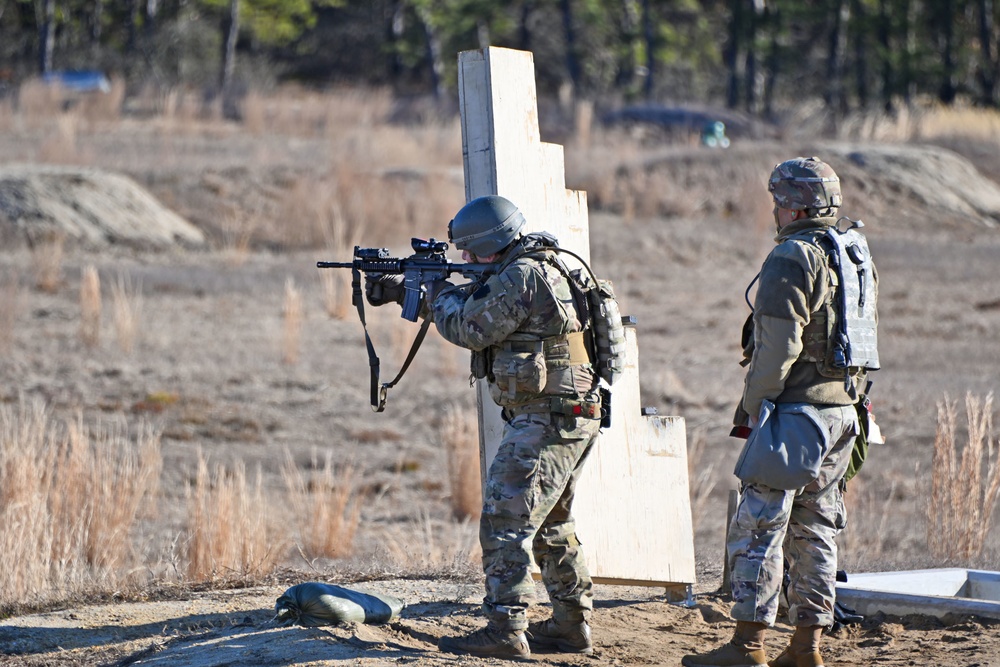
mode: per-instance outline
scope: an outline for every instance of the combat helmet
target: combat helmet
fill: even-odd
[[[504,249],[514,241],[525,224],[525,218],[518,208],[506,198],[494,194],[473,199],[460,210],[449,224],[448,231],[449,240],[460,250],[466,250],[479,257],[492,255]]]
[[[830,166],[816,157],[798,157],[777,164],[770,175],[768,189],[778,207],[790,210],[803,210],[812,215],[825,209],[838,208],[843,204],[839,177]]]

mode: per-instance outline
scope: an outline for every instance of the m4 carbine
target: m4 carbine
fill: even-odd
[[[428,240],[413,238],[410,243],[415,254],[404,258],[395,258],[390,256],[388,249],[355,247],[353,262],[317,262],[317,268],[350,268],[352,272],[352,304],[357,308],[364,331],[371,372],[371,405],[374,412],[383,412],[388,391],[400,380],[411,362],[427,331],[431,320],[427,318],[422,325],[399,372],[392,381],[379,384],[380,362],[368,333],[364,311],[364,295],[361,282],[361,273],[376,279],[388,275],[404,275],[404,297],[401,317],[416,322],[426,298],[425,283],[446,279],[453,273],[460,273],[467,278],[476,279],[496,268],[493,264],[460,264],[450,261],[446,256],[449,245],[432,238]]]
[[[494,267],[489,264],[457,264],[447,258],[448,243],[440,242],[433,238],[426,240],[413,238],[410,245],[415,254],[404,258],[391,257],[387,248],[364,248],[355,246],[353,262],[317,262],[317,268],[351,268],[357,278],[353,297],[355,301],[360,298],[360,272],[374,278],[388,275],[403,275],[405,291],[401,317],[410,321],[417,321],[426,294],[423,285],[428,282],[447,279],[452,273],[460,273],[467,278],[476,279]]]

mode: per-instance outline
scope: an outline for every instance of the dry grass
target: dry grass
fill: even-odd
[[[992,393],[980,399],[970,393],[965,398],[967,424],[966,443],[960,444],[957,423],[957,403],[946,399],[938,404],[938,426],[934,447],[930,502],[928,506],[928,546],[933,555],[946,559],[967,561],[981,555],[988,535],[1000,488],[1000,455],[997,438],[993,434]]]
[[[320,465],[315,452],[308,470],[304,471],[296,464],[290,452],[286,451],[285,462],[282,468],[282,475],[287,490],[286,503],[292,510],[296,544],[303,557],[310,562],[318,558],[341,558],[352,554],[354,537],[358,527],[364,496],[357,490],[358,470],[352,465],[336,466],[329,451]]]
[[[348,270],[320,269],[318,272],[321,285],[321,291],[324,310],[329,317],[340,320],[346,319],[353,310],[353,299],[352,274]],[[330,260],[332,261],[348,261],[344,260]]]
[[[385,537],[384,553],[376,554],[376,558],[384,557],[395,570],[413,576],[458,576],[467,575],[481,563],[482,553],[478,537],[478,522],[468,521],[443,523],[435,522],[424,512],[413,524],[399,528]]]
[[[90,265],[83,269],[81,276],[80,293],[80,336],[85,345],[90,348],[98,347],[100,337],[102,306],[101,291],[99,274],[94,266]]]
[[[439,429],[439,437],[444,449],[448,465],[449,501],[453,516],[459,520],[478,520],[482,509],[482,491],[479,446],[478,419],[476,413],[455,404],[445,406]]]
[[[47,293],[55,293],[62,284],[62,276],[65,240],[65,233],[50,233],[32,244],[32,261],[35,278],[35,284],[38,289]]]
[[[248,216],[243,216],[231,211],[228,215],[224,216],[221,226],[221,254],[228,266],[240,266],[244,264],[249,256],[255,231],[258,225],[256,220]]]
[[[263,492],[262,472],[258,469],[251,486],[248,481],[244,464],[238,461],[231,469],[217,463],[210,473],[207,459],[199,452],[197,472],[193,487],[188,489],[188,534],[186,575],[191,580],[198,581],[230,579],[234,576],[255,579],[266,576],[274,571],[284,547],[271,527],[271,516],[268,499]]]
[[[697,521],[705,515],[712,493],[717,485],[716,464],[703,465],[702,461],[706,450],[707,440],[704,429],[696,429],[691,432],[688,441],[687,453],[689,489],[692,517],[697,531]]]
[[[133,284],[128,274],[120,273],[115,282],[111,286],[112,308],[112,315],[117,344],[122,352],[130,355],[134,349],[140,331],[143,303],[141,283]]]
[[[15,272],[6,272],[0,275],[0,350],[9,351],[14,340],[17,323],[24,309],[25,303],[25,295],[18,276]]]
[[[0,407],[0,526],[0,559],[9,566],[0,569],[0,606],[9,607],[43,601],[94,587],[114,588],[126,582],[137,560],[138,519],[157,494],[162,463],[159,435],[144,425],[131,439],[125,426],[87,429],[78,421],[62,427],[54,424],[41,403]]]
[[[301,345],[301,334],[303,318],[302,297],[293,279],[290,277],[286,279],[284,296],[283,311],[282,359],[285,364],[292,365],[298,363]]]

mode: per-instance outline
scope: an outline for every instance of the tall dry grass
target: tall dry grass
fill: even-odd
[[[0,406],[0,529],[0,560],[6,565],[0,569],[0,608],[14,608],[95,588],[112,589],[129,583],[139,564],[139,520],[157,496],[162,465],[159,434],[144,424],[133,437],[124,425],[85,428],[79,420],[65,425],[54,423],[42,403],[21,403],[15,406]]]
[[[696,530],[698,520],[706,514],[706,509],[716,485],[716,463],[704,465],[703,461],[707,445],[707,440],[704,429],[696,429],[691,432],[688,442],[687,451],[689,490],[692,517],[694,521]]]
[[[447,462],[449,491],[449,503],[454,517],[459,520],[478,520],[482,509],[482,493],[478,419],[476,413],[455,404],[445,406],[439,429],[439,437],[444,449]]]
[[[425,512],[421,512],[416,520],[404,526],[397,526],[384,537],[382,552],[376,554],[376,559],[385,558],[396,573],[405,573],[410,576],[466,576],[478,569],[483,555],[478,537],[477,522],[469,520],[457,522],[436,522]]]
[[[298,363],[301,345],[301,334],[303,319],[303,310],[301,293],[295,284],[294,279],[290,277],[286,279],[284,296],[283,311],[282,359],[285,364],[292,365]]]
[[[130,277],[124,273],[119,273],[115,281],[111,286],[112,310],[112,317],[117,343],[121,351],[126,354],[131,354],[134,349],[141,330],[143,303],[141,282],[133,283]]]
[[[993,393],[981,398],[968,393],[965,398],[966,428],[963,434],[959,433],[957,403],[946,398],[938,404],[938,425],[934,446],[930,501],[928,505],[928,545],[932,555],[950,560],[968,561],[981,555],[989,533],[1000,490],[1000,454],[997,437],[993,434]]]
[[[16,272],[9,271],[0,274],[0,350],[9,351],[15,336],[16,325],[25,307],[25,296],[19,277]]]
[[[310,562],[318,558],[341,558],[353,553],[353,542],[360,520],[360,514],[365,496],[358,489],[359,472],[356,467],[350,464],[339,466],[334,464],[331,453],[327,452],[321,465],[315,452],[307,470],[302,470],[293,459],[290,452],[286,450],[285,460],[281,472],[287,492],[284,501],[292,511],[291,523],[294,527],[294,539],[301,555]]]
[[[195,581],[231,580],[235,578],[256,580],[273,572],[286,547],[281,536],[273,527],[272,512],[268,509],[272,500],[264,495],[261,469],[257,470],[252,482],[248,480],[244,463],[238,461],[230,468],[218,463],[210,469],[207,459],[199,452],[196,477],[192,486],[188,488],[188,511],[186,561],[186,577]]]
[[[55,293],[62,284],[62,274],[66,235],[60,232],[53,232],[45,234],[31,245],[32,263],[35,279],[35,284],[38,289],[47,293]]]
[[[82,270],[80,289],[80,338],[88,348],[94,348],[99,344],[100,338],[102,307],[100,280],[97,269],[93,265],[89,265]]]

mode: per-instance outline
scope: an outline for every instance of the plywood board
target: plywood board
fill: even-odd
[[[664,585],[669,588],[695,582],[693,535],[689,498],[685,426],[682,417],[643,416],[640,403],[637,331],[629,330],[627,370],[613,388],[612,426],[601,434],[579,484],[574,512],[592,576],[603,583]],[[586,192],[566,190],[563,147],[540,142],[532,53],[491,47],[459,54],[459,88],[467,201],[490,193],[505,196],[522,208],[529,231],[549,231],[559,239],[560,245],[590,259]],[[498,448],[503,426],[499,410],[490,398],[484,382],[479,382],[481,457],[484,473]]]

